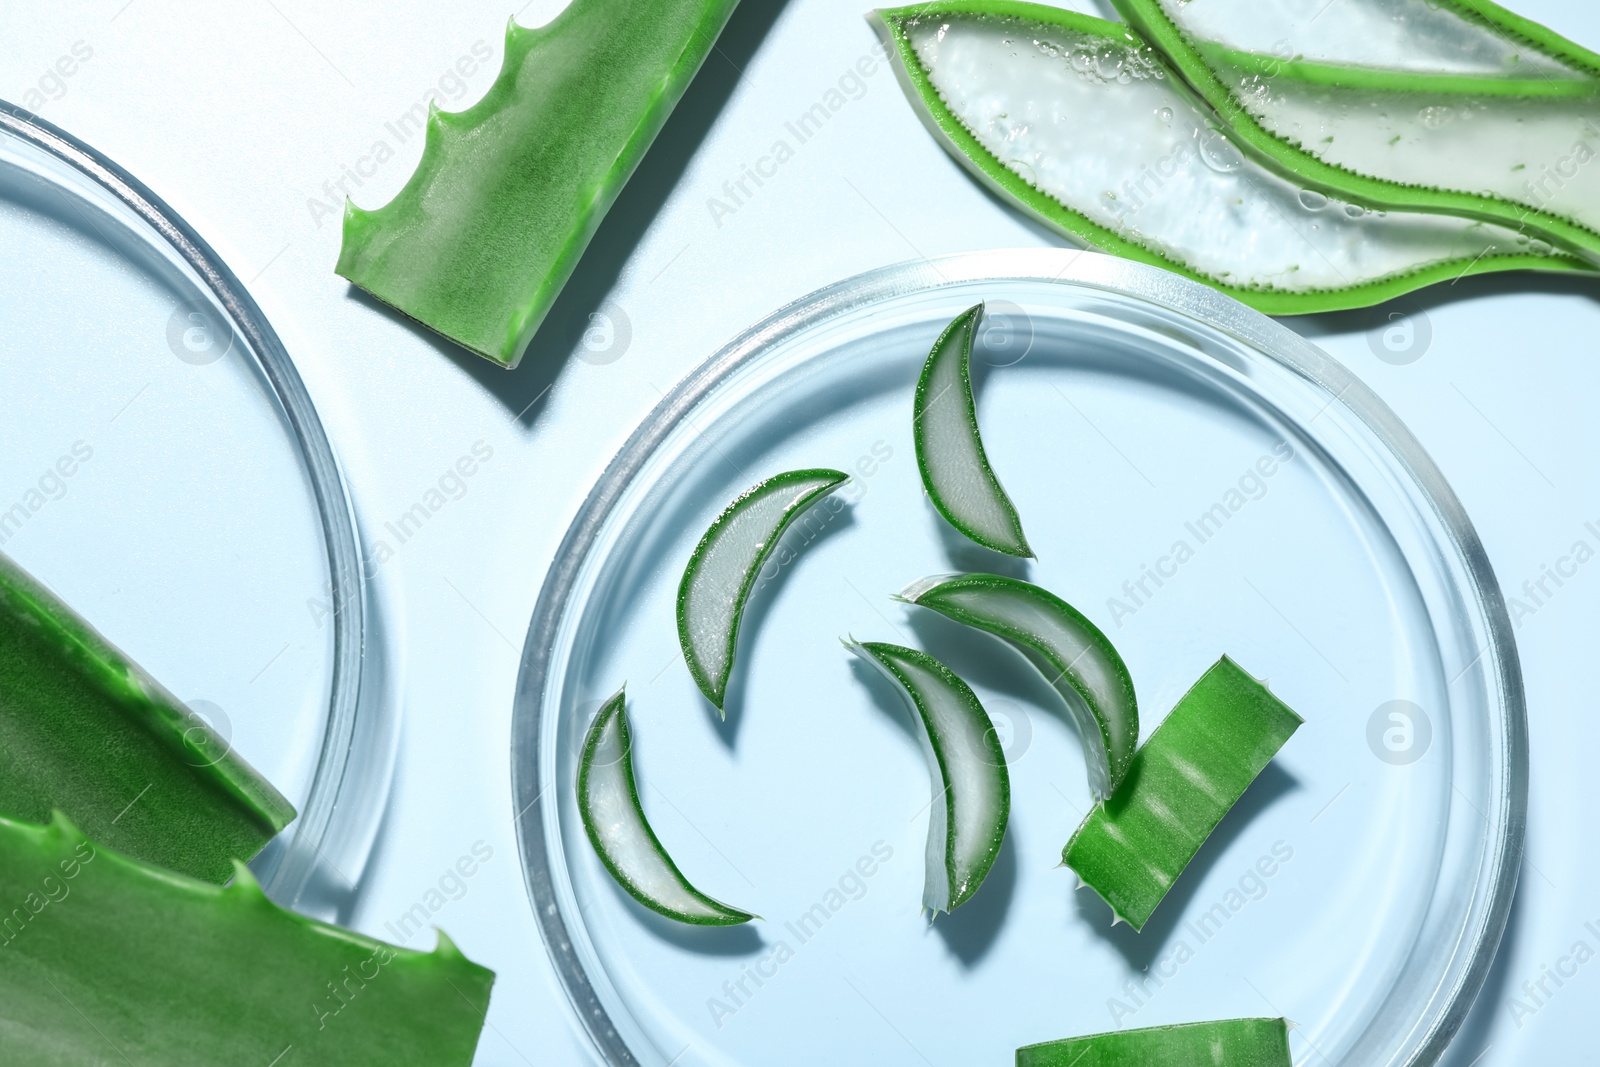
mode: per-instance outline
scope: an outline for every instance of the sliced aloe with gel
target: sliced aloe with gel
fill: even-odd
[[[933,913],[953,911],[976,892],[995,862],[1004,837],[1010,806],[1009,773],[993,724],[970,687],[932,655],[894,644],[851,641],[845,646],[895,684],[910,705],[929,770],[933,795],[930,805],[923,906]]]
[[[1207,838],[1304,720],[1230,659],[1224,656],[1186,693],[1135,756],[1128,775],[1117,792],[1090,813],[1063,850],[1063,862],[1110,905],[1117,919],[1141,929]]]
[[[1015,1059],[1016,1067],[1292,1067],[1285,1019],[1253,1018],[1154,1027],[1098,1034],[1042,1043],[1017,1049]]]
[[[877,12],[874,16],[914,107],[941,144],[989,187],[1030,215],[1075,241],[1197,279],[1269,314],[1290,314],[1370,305],[1438,281],[1504,269],[1584,271],[1590,267],[1574,256],[1535,245],[1504,225],[1424,211],[1370,210],[1374,205],[1353,197],[1332,196],[1219,129],[1220,119],[1151,46],[1119,24],[1033,3],[949,1]]]
[[[1123,780],[1132,761],[1139,734],[1137,703],[1130,675],[1122,659],[1103,632],[1069,604],[1040,587],[1018,579],[988,573],[927,577],[905,589],[899,598],[1003,638],[1025,655],[1061,695],[1077,722],[1092,792],[1098,797],[1108,797]]]
[[[626,716],[624,691],[619,690],[598,712],[585,738],[578,773],[579,807],[585,830],[601,861],[619,885],[644,906],[674,920],[693,925],[719,926],[736,925],[749,921],[755,916],[723,904],[696,889],[680,872],[649,825],[640,802],[632,764],[631,739]]]
[[[1112,0],[1131,25],[1168,56],[1175,67],[1227,120],[1238,137],[1324,191],[1394,208],[1448,212],[1529,231],[1515,235],[1525,249],[1535,240],[1553,240],[1600,259],[1600,168],[1590,165],[1600,151],[1600,58],[1545,28],[1489,4],[1362,0],[1322,14],[1309,4],[1284,5],[1264,17],[1258,8],[1219,0]],[[1280,35],[1269,46],[1266,31]]]
[[[751,487],[732,502],[710,526],[695,549],[681,579],[677,599],[677,621],[680,643],[687,665],[699,688],[721,713],[735,658],[741,621],[754,584],[782,535],[806,510],[844,483],[848,476],[832,469],[804,469],[777,474]]]
[[[981,303],[958,316],[939,336],[926,361],[915,390],[913,434],[920,474],[933,505],[952,526],[978,544],[1009,555],[1032,558],[1033,553],[1026,540],[1016,510],[991,469],[979,432],[970,374],[971,352],[985,310]]]

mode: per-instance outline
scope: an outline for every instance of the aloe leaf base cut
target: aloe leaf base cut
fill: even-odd
[[[1303,720],[1230,659],[1223,656],[1181,699],[1135,756],[1127,776],[1116,793],[1092,810],[1063,850],[1063,862],[1110,905],[1118,919],[1128,922],[1136,930],[1142,928],[1200,847]]]

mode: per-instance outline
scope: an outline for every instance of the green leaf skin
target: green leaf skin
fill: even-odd
[[[78,1067],[89,1063],[127,1067],[212,1067],[227,1064],[369,1067],[465,1067],[473,1060],[494,975],[465,958],[441,931],[433,953],[398,948],[285,911],[268,899],[243,865],[236,866],[236,880],[226,889],[150,866],[94,844],[59,814],[48,827],[0,819],[0,1061],[30,1067]]]
[[[1225,656],[1186,693],[1135,756],[1128,775],[1116,793],[1092,810],[1063,850],[1063,862],[1108,903],[1118,918],[1141,930],[1201,845],[1304,720]]]
[[[1487,3],[1444,3],[1440,6],[1502,39],[1570,67],[1561,77],[1524,69],[1508,77],[1462,77],[1326,63],[1272,63],[1272,57],[1248,56],[1190,37],[1164,0],[1112,0],[1126,21],[1163,53],[1191,86],[1212,105],[1238,138],[1324,193],[1390,209],[1431,211],[1481,219],[1543,237],[1595,261],[1600,260],[1600,212],[1590,200],[1575,213],[1555,207],[1547,193],[1523,191],[1524,182],[1541,180],[1540,164],[1556,169],[1562,157],[1571,157],[1576,140],[1586,141],[1588,157],[1578,161],[1583,168],[1600,150],[1600,58],[1541,26]],[[1410,145],[1414,137],[1395,135],[1391,151],[1361,160],[1346,154],[1346,144],[1356,141],[1351,131],[1324,138],[1335,115],[1387,129],[1422,111],[1472,109],[1472,121],[1454,124],[1469,139]],[[1478,163],[1493,148],[1485,144],[1479,128],[1499,121],[1507,147],[1540,122],[1564,121],[1569,132],[1503,151],[1494,171],[1506,179],[1498,189],[1448,187],[1463,171],[1454,161]],[[1289,92],[1326,117],[1320,130],[1276,129],[1263,101]],[[1413,181],[1408,167],[1425,178]]]
[[[1475,274],[1515,269],[1594,274],[1592,266],[1569,250],[1520,245],[1515,227],[1441,213],[1437,204],[1405,211],[1369,198],[1329,194],[1299,171],[1285,167],[1250,140],[1216,132],[1222,121],[1157,52],[1126,26],[1052,7],[1009,0],[940,0],[931,4],[879,11],[872,15],[914,109],[942,146],[989,188],[1030,216],[1074,241],[1198,280],[1267,314],[1297,314],[1374,305],[1428,285]],[[949,99],[918,52],[917,42],[946,25],[970,34],[928,45],[942,55],[970,48],[967,66],[938,75],[959,91]],[[996,34],[1017,47],[992,47],[980,64],[975,39]],[[1127,82],[1095,75],[1113,67],[1139,74]],[[1067,68],[1069,51],[1073,62],[1098,56],[1089,66]]]
[[[577,786],[580,814],[588,837],[603,865],[620,886],[642,905],[664,916],[689,925],[712,926],[740,925],[756,916],[728,906],[699,891],[681,873],[650,826],[642,809],[632,764],[632,744],[625,706],[625,690],[620,690],[598,710],[586,737],[580,760]]]
[[[233,860],[248,860],[295,817],[294,808],[200,719],[41,584],[0,553],[0,816],[42,824],[59,808],[98,841],[146,861],[218,884],[233,876]]]
[[[897,599],[938,612],[959,623],[994,634],[1016,647],[1061,695],[1077,725],[1084,752],[1090,787],[1096,797],[1110,797],[1133,765],[1139,733],[1137,703],[1132,681],[1124,662],[1104,633],[1076,609],[1041,587],[1013,578],[986,573],[927,577],[906,588]]]
[[[849,479],[842,471],[822,468],[783,472],[754,485],[735,499],[709,527],[694,550],[681,579],[675,608],[681,648],[696,685],[725,718],[724,702],[734,663],[742,618],[755,581],[785,531],[810,508]]]
[[[404,189],[383,208],[367,211],[347,202],[338,274],[417,321],[506,368],[514,367],[605,216],[717,39],[738,0],[574,0],[547,25],[533,30],[509,24],[502,70],[482,101],[460,113],[429,111],[422,160]]]
[[[990,467],[979,430],[970,374],[971,351],[985,309],[980,303],[956,318],[937,339],[919,377],[914,396],[913,434],[918,464],[924,486],[937,510],[955,529],[982,546],[1010,555],[1033,558],[1016,510]]]
[[[1196,1023],[1113,1032],[1049,1042],[1019,1048],[1016,1053],[1016,1067],[1292,1067],[1285,1019],[1256,1018]]]
[[[923,906],[932,912],[952,912],[975,894],[996,861],[1004,838],[1010,810],[1010,787],[1005,755],[991,719],[969,686],[936,658],[918,650],[881,642],[850,642],[845,647],[894,683],[912,710],[934,792],[931,802]]]

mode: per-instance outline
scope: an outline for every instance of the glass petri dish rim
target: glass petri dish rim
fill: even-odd
[[[547,821],[553,817],[542,742],[544,701],[559,628],[588,555],[631,481],[665,440],[721,383],[774,346],[841,316],[895,297],[978,282],[1066,283],[1134,298],[1182,315],[1247,345],[1288,372],[1326,392],[1390,451],[1442,528],[1489,639],[1480,659],[1490,673],[1489,691],[1499,712],[1492,737],[1491,770],[1501,786],[1486,817],[1488,841],[1457,951],[1428,1003],[1430,1011],[1413,1026],[1407,1067],[1436,1063],[1466,1018],[1493,965],[1515,894],[1525,833],[1529,771],[1525,696],[1510,618],[1486,552],[1462,505],[1429,455],[1395,413],[1348,369],[1291,329],[1204,285],[1149,266],[1090,251],[1035,248],[988,250],[899,263],[852,276],[793,301],[735,338],[685,377],[642,421],[602,473],[560,542],[534,608],[514,696],[511,748],[513,814],[526,887],[547,951],[572,1007],[606,1063],[623,1067],[640,1063],[619,1032],[583,966],[557,899]]]
[[[258,860],[253,871],[269,896],[289,907],[297,903],[310,884],[335,828],[335,813],[348,806],[347,773],[356,744],[369,702],[364,694],[368,604],[355,514],[342,471],[310,397],[288,353],[246,288],[200,235],[149,188],[102,153],[53,124],[12,103],[0,99],[0,133],[9,135],[76,171],[110,195],[152,231],[148,239],[167,245],[194,282],[212,294],[256,365],[293,436],[317,506],[332,586],[333,657],[323,738],[306,803],[288,831],[286,848]]]

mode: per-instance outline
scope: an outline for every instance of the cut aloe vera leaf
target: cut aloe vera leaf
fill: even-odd
[[[1109,904],[1117,918],[1140,930],[1201,846],[1303,720],[1225,655],[1186,693],[1135,756],[1127,777],[1117,792],[1091,812],[1063,849],[1063,862]]]
[[[1084,752],[1090,787],[1096,797],[1108,797],[1118,788],[1133,761],[1139,733],[1137,704],[1131,678],[1123,661],[1105,634],[1073,607],[1046,590],[1018,579],[986,573],[927,577],[911,585],[899,595],[903,601],[941,613],[955,621],[1000,636],[1018,649],[1062,696],[1076,721]]]
[[[981,303],[955,318],[935,342],[921,373],[915,390],[913,432],[918,464],[924,486],[938,512],[961,533],[981,545],[1009,555],[1031,558],[1033,554],[1026,540],[1016,510],[991,469],[979,432],[970,374],[971,351],[985,309]]]
[[[677,599],[677,621],[681,650],[697,686],[721,713],[733,667],[743,613],[756,579],[784,532],[809,508],[846,481],[848,476],[832,469],[804,469],[777,474],[748,489],[727,506],[698,542],[681,579]]]
[[[933,796],[930,803],[923,906],[933,913],[953,911],[976,892],[999,855],[1009,816],[1010,790],[1006,760],[992,722],[970,687],[937,659],[919,650],[874,641],[862,643],[851,640],[845,646],[897,685],[911,708],[930,775]]]
[[[0,939],[0,995],[6,1004],[0,1039],[6,1063],[48,1067],[87,1064],[176,1067],[222,1064],[336,1064],[345,1067],[430,1067],[471,1064],[495,975],[465,958],[441,931],[433,953],[398,948],[285,911],[268,899],[242,864],[226,889],[143,863],[91,841],[60,815],[47,827],[0,819],[0,896],[8,909]]]
[[[1519,241],[1506,226],[1425,211],[1374,210],[1361,200],[1333,197],[1221,131],[1213,108],[1189,89],[1157,52],[1121,25],[1050,7],[999,0],[943,2],[875,13],[912,104],[944,148],[1003,198],[1073,240],[1199,280],[1269,314],[1291,314],[1371,305],[1435,282],[1498,270],[1590,271],[1589,265],[1572,255]]]
[[[1520,230],[1509,247],[1528,249],[1548,240],[1600,259],[1600,168],[1588,165],[1600,150],[1600,58],[1525,19],[1503,26],[1494,13],[1460,5],[1444,4],[1419,23],[1373,35],[1369,50],[1353,39],[1343,42],[1334,59],[1302,56],[1298,41],[1317,42],[1325,23],[1425,5],[1373,0],[1329,15],[1284,31],[1279,56],[1257,51],[1259,32],[1252,15],[1212,0],[1114,0],[1121,12],[1228,121],[1237,138],[1323,192],[1387,208],[1446,212]],[[1439,24],[1451,22],[1478,41],[1499,40],[1479,59],[1421,73],[1392,57],[1410,39],[1425,54]]]
[[[1285,1019],[1253,1018],[1163,1026],[1113,1032],[1036,1044],[1016,1050],[1015,1067],[1292,1067]]]
[[[619,690],[597,713],[584,742],[578,773],[579,806],[585,830],[602,863],[619,885],[644,906],[671,919],[692,925],[727,926],[746,922],[756,917],[718,902],[692,886],[671,859],[647,821],[639,797],[632,762],[631,737],[626,715],[624,690]]]
[[[233,860],[248,860],[295,817],[294,808],[211,728],[49,590],[0,553],[0,815],[37,824],[47,820],[59,808],[100,842],[143,860],[219,884],[233,876]]]
[[[573,0],[549,24],[535,29],[508,25],[503,68],[483,100],[459,114],[429,110],[422,158],[412,178],[392,201],[374,211],[347,204],[337,273],[396,309],[495,363],[514,368],[593,235],[713,46],[737,0]]]

